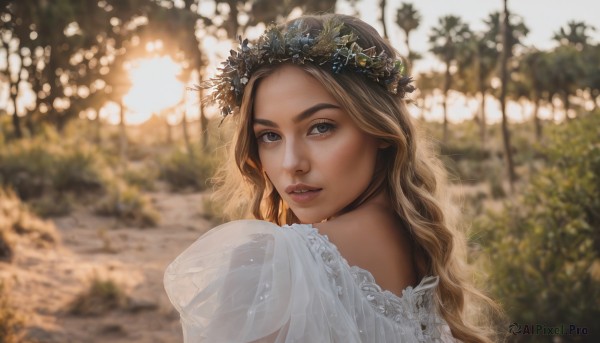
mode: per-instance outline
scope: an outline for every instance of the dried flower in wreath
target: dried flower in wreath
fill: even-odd
[[[239,39],[239,49],[230,51],[230,56],[222,64],[217,75],[201,85],[202,88],[213,89],[209,99],[218,104],[224,118],[240,106],[245,87],[254,71],[262,65],[289,62],[296,64],[312,63],[318,65],[329,65],[334,73],[339,73],[343,70],[349,70],[363,75],[379,84],[391,93],[403,97],[415,89],[411,84],[413,79],[403,74],[406,69],[401,59],[390,57],[383,51],[378,53],[374,47],[363,48],[356,43],[358,38],[354,33],[342,34],[344,25],[340,20],[330,19],[324,23],[324,27],[316,37],[312,37],[307,31],[298,25],[290,27],[287,31],[283,32],[280,27],[271,25],[253,46],[247,39]]]

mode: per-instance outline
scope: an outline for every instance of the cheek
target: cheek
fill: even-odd
[[[278,160],[277,155],[272,151],[260,149],[259,148],[258,153],[259,160],[262,166],[264,172],[276,187],[277,185],[277,176],[281,174],[279,168],[281,164]]]
[[[321,161],[328,172],[329,176],[344,179],[350,178],[354,179],[359,178],[367,178],[370,182],[374,168],[377,150],[375,144],[369,139],[361,135],[353,134],[339,141],[340,142],[326,151],[326,156],[322,156]],[[354,182],[358,182],[361,180],[350,180]]]

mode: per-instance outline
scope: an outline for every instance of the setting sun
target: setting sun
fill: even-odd
[[[127,108],[126,120],[127,124],[139,124],[149,119],[152,114],[173,106],[182,101],[185,89],[185,85],[176,78],[180,71],[180,66],[168,57],[155,57],[155,58],[139,60],[133,64],[130,73],[132,83],[132,87],[130,91],[124,98],[124,102]]]

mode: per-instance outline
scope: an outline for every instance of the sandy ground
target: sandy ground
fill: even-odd
[[[60,238],[60,243],[53,248],[39,248],[24,240],[17,243],[15,258],[12,264],[0,263],[0,279],[8,285],[11,303],[25,316],[28,342],[66,343],[71,342],[183,342],[178,314],[172,307],[163,289],[163,273],[167,265],[180,253],[206,231],[217,225],[205,219],[203,215],[202,202],[207,193],[172,193],[160,191],[148,194],[160,214],[160,221],[157,227],[151,228],[130,227],[113,218],[93,215],[90,209],[82,207],[72,212],[69,216],[52,219]],[[125,309],[116,310],[97,316],[78,316],[67,313],[72,301],[88,288],[93,277],[113,280],[123,289],[131,301]],[[458,199],[485,191],[485,186],[479,185],[468,187],[464,186],[451,188],[453,197]]]
[[[54,248],[46,249],[35,248],[26,242],[18,243],[14,263],[0,265],[0,279],[5,280],[10,288],[11,301],[25,316],[29,341],[41,342],[182,342],[178,313],[171,306],[164,291],[162,281],[164,269],[172,260],[198,237],[215,225],[202,217],[202,198],[207,195],[202,193],[180,194],[158,192],[149,194],[161,216],[160,224],[154,228],[128,227],[112,218],[94,216],[89,209],[81,208],[66,216],[53,220],[62,242]],[[130,302],[126,309],[115,310],[99,316],[77,316],[66,313],[70,303],[81,293],[85,291],[94,277],[114,280],[129,296]]]

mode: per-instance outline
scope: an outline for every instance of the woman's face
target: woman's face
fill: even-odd
[[[278,192],[302,223],[316,223],[336,215],[359,196],[366,189],[373,177],[378,149],[380,145],[376,139],[362,132],[336,100],[319,82],[297,66],[283,65],[261,81],[256,89],[253,113],[253,128],[258,146],[259,157],[264,171]]]

